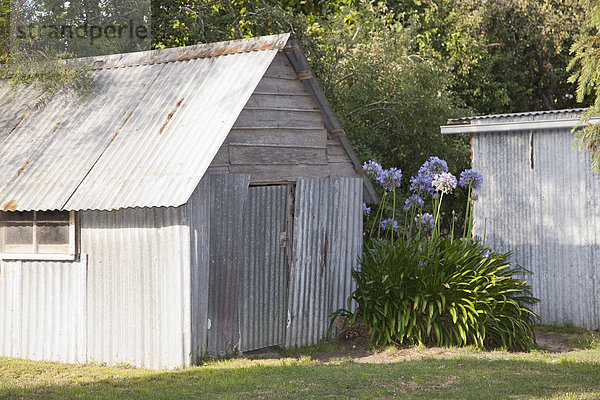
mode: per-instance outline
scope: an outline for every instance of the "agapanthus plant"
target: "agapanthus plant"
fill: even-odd
[[[459,181],[458,183],[460,187],[466,188],[470,187],[472,190],[476,190],[480,188],[482,184],[483,180],[482,174],[478,171],[471,169],[461,172]]]
[[[370,237],[386,237],[393,246],[395,234],[407,238],[414,237],[420,240],[423,233],[435,237],[440,237],[441,204],[445,195],[449,195],[458,186],[457,178],[449,172],[447,162],[437,157],[430,157],[420,168],[418,174],[410,178],[410,189],[413,194],[403,201],[404,219],[404,224],[399,224],[396,218],[396,201],[397,189],[401,187],[402,171],[395,168],[384,169],[381,165],[373,161],[364,162],[363,168],[369,176],[384,188],[381,202],[377,211],[371,214],[371,209],[363,203],[363,213],[371,216],[371,224]],[[473,188],[481,187],[482,179],[481,174],[474,170],[467,170],[460,174],[460,184],[469,186],[471,195]],[[433,213],[423,213],[425,194],[432,200]],[[456,212],[452,211],[452,228],[449,235],[454,235],[454,224]],[[468,233],[465,227],[463,238]]]
[[[417,176],[411,177],[410,182],[410,189],[412,192],[421,196],[434,194],[434,190],[432,183],[436,175],[443,173],[448,172],[448,167],[446,161],[440,159],[434,156],[429,158],[421,167],[418,172]]]
[[[434,224],[434,220],[433,216],[429,213],[422,213],[424,214],[419,214],[415,217],[415,221],[418,227],[424,231],[426,233],[430,232],[433,230]]]
[[[483,177],[481,172],[471,169],[461,172],[460,177],[459,184],[461,187],[468,188],[467,202],[466,209],[465,221],[463,229],[463,238],[471,231],[473,222],[473,202],[477,200],[478,196],[473,192],[482,186],[483,182]]]
[[[429,175],[423,175],[419,174],[416,176],[411,177],[410,182],[410,190],[417,195],[422,196],[429,195],[433,193],[433,188],[431,184],[433,177]]]
[[[443,194],[448,194],[452,192],[452,190],[456,188],[457,181],[455,176],[448,172],[442,172],[444,173],[437,174],[432,181],[432,185],[436,191],[440,192]]]
[[[377,163],[373,161],[369,160],[369,161],[364,163],[363,166],[363,170],[365,170],[368,176],[372,178],[373,179],[377,179],[380,174],[381,174],[383,170],[380,164]]]
[[[382,186],[386,191],[392,191],[396,188],[399,188],[401,185],[402,171],[396,168],[391,168],[387,170],[382,170],[376,179]]]
[[[366,205],[366,203],[363,203],[363,214],[366,215],[370,215],[371,211],[371,208]]]
[[[386,229],[391,229],[396,232],[398,231],[399,227],[398,222],[390,218],[386,218],[388,219],[384,219],[381,223],[381,228]]]
[[[422,207],[424,203],[422,199],[419,195],[415,194],[409,197],[405,200],[404,207],[404,211],[408,211],[412,209],[416,209]]]

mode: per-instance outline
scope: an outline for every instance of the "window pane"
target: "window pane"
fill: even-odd
[[[69,224],[47,223],[37,223],[37,241],[39,245],[52,244],[69,244]]]
[[[33,221],[33,212],[29,211],[24,212],[20,212],[16,211],[18,212],[0,212],[0,221],[11,221],[15,222],[26,221]]]
[[[37,211],[36,214],[36,221],[43,221],[47,222],[51,221],[62,222],[69,222],[69,211]]]
[[[3,252],[10,253],[33,253],[33,227],[31,223],[20,223],[6,222],[1,224],[4,235],[4,247]]]

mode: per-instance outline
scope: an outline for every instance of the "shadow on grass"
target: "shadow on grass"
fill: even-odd
[[[191,398],[342,398],[373,397],[490,399],[511,397],[520,398],[583,398],[600,396],[600,364],[592,362],[573,362],[566,358],[559,362],[509,359],[494,359],[479,357],[463,357],[447,359],[430,359],[383,364],[360,364],[349,361],[342,361],[336,364],[324,364],[304,357],[299,360],[290,359],[259,362],[244,360],[237,360],[213,363],[208,365],[169,372],[127,368],[114,368],[91,366],[69,366],[44,378],[24,380],[18,378],[27,371],[13,370],[11,380],[5,367],[0,375],[0,398],[87,398],[110,399],[123,398],[156,399]],[[94,369],[94,374],[89,375],[87,369]]]

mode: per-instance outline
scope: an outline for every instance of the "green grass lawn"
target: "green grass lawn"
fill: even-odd
[[[564,353],[548,353],[542,350],[529,353],[479,352],[473,349],[453,349],[441,351],[442,355],[433,355],[431,349],[410,349],[412,359],[398,357],[398,361],[385,363],[361,363],[349,358],[333,358],[326,361],[315,360],[316,348],[290,354],[286,359],[238,359],[210,362],[203,366],[173,371],[155,371],[126,367],[107,367],[95,365],[71,365],[49,362],[37,362],[0,357],[0,398],[92,398],[103,399],[132,398],[136,399],[207,398],[362,398],[485,399],[577,399],[600,398],[600,345],[594,336],[571,341],[578,348]],[[403,352],[387,349],[384,353],[390,361]],[[340,352],[337,346],[328,345],[324,350]]]

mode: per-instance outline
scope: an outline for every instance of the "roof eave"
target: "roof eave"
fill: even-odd
[[[580,118],[567,118],[569,119],[547,120],[526,121],[508,122],[503,122],[479,124],[469,124],[447,125],[440,127],[442,134],[484,133],[539,130],[550,129],[572,129],[580,126],[582,127],[586,125],[581,123]],[[593,118],[585,124],[596,124],[600,122],[600,118]]]

